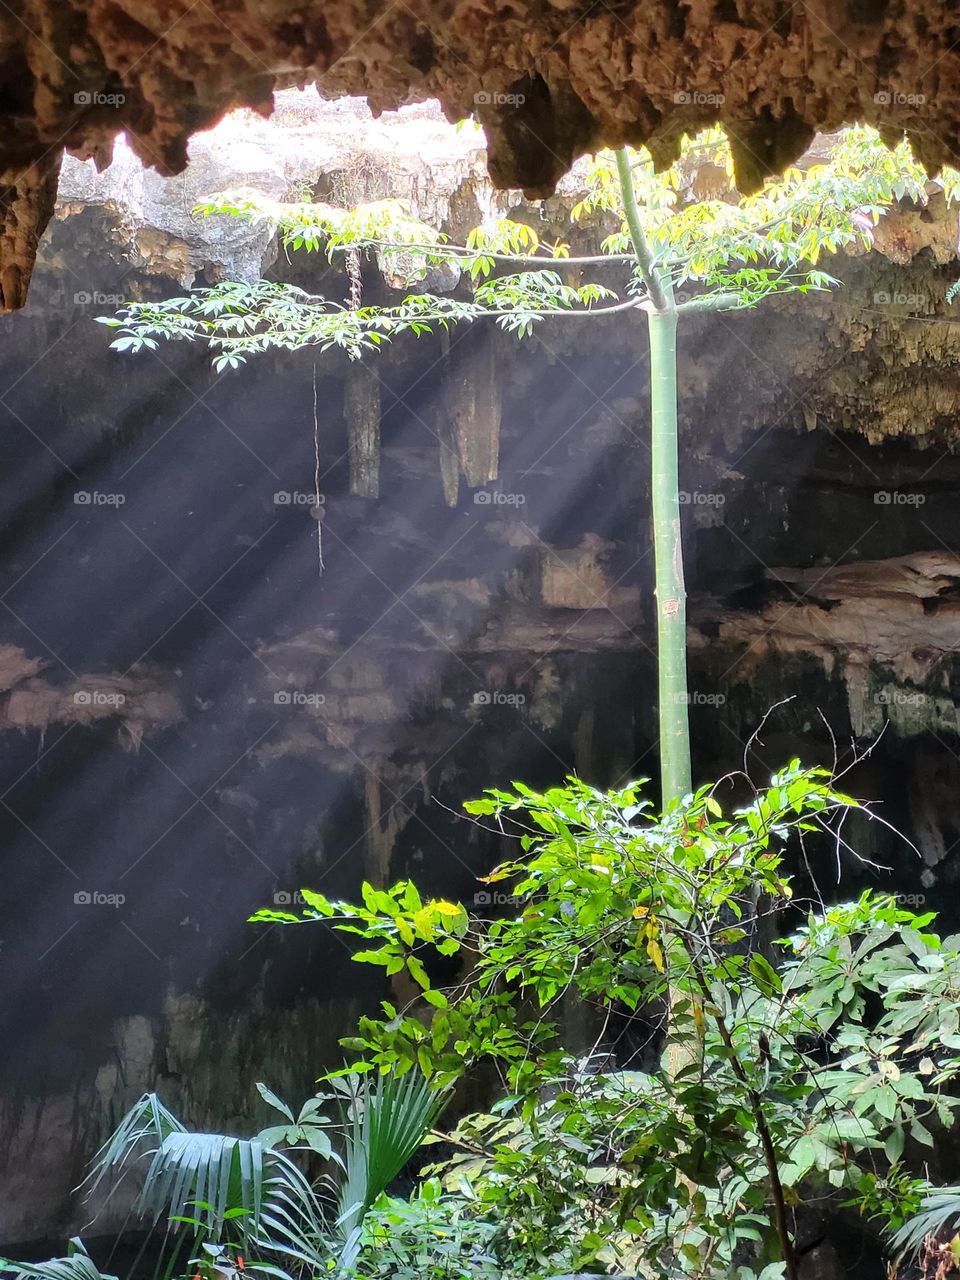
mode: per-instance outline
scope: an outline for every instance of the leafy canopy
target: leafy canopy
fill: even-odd
[[[585,255],[573,255],[569,243],[544,241],[527,223],[498,218],[470,232],[461,246],[412,216],[399,200],[385,200],[347,210],[323,203],[284,203],[242,193],[218,195],[196,207],[201,216],[224,215],[271,224],[287,252],[324,252],[331,262],[346,262],[351,297],[345,303],[281,282],[224,283],[158,302],[133,302],[100,321],[118,332],[112,347],[122,351],[153,349],[164,340],[199,341],[209,345],[216,369],[232,368],[269,349],[340,348],[355,356],[407,332],[419,335],[486,318],[523,337],[546,318],[596,318],[642,309],[650,303],[631,245],[612,152],[600,152],[587,171],[583,193],[571,212],[578,236],[589,245]],[[889,150],[874,130],[857,127],[842,132],[823,159],[770,180],[753,196],[738,198],[730,191],[733,169],[729,143],[717,128],[687,140],[678,161],[658,174],[647,151],[631,152],[631,170],[642,229],[653,253],[655,269],[680,293],[679,311],[750,308],[772,294],[826,289],[836,282],[818,265],[822,256],[854,244],[870,247],[873,227],[885,209],[901,198],[926,203],[930,183],[905,142]],[[392,305],[363,305],[357,287],[361,255],[375,255],[388,279],[409,288],[434,270],[452,271],[461,284],[451,292],[411,292]],[[719,195],[700,199],[696,175],[708,170],[721,176]],[[960,174],[946,169],[938,180],[948,200],[957,199]]]

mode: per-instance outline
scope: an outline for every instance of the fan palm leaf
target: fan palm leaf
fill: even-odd
[[[212,1238],[220,1235],[227,1220],[232,1220],[245,1240],[258,1234],[263,1203],[265,1151],[258,1139],[243,1139],[228,1135],[184,1132],[169,1133],[154,1152],[137,1203],[137,1210],[156,1224],[163,1218],[191,1218],[203,1224],[203,1228]]]
[[[126,1172],[128,1159],[148,1142],[158,1145],[173,1133],[185,1133],[185,1127],[164,1105],[155,1093],[147,1093],[128,1111],[118,1127],[97,1152],[83,1186],[88,1188],[87,1195],[92,1195],[107,1175],[113,1178]]]
[[[341,1238],[347,1238],[359,1224],[368,1209],[410,1160],[437,1119],[448,1099],[446,1092],[433,1089],[421,1075],[412,1072],[402,1076],[392,1074],[382,1075],[372,1089],[366,1079],[355,1091],[347,1129],[344,1156],[345,1174],[338,1198],[337,1228]]]
[[[327,1271],[331,1254],[331,1237],[330,1218],[320,1194],[294,1162],[282,1153],[271,1151],[269,1155],[269,1165],[260,1224],[260,1238],[255,1242],[292,1265],[295,1272],[305,1267],[311,1275]]]
[[[894,1248],[911,1253],[918,1252],[928,1236],[940,1237],[946,1230],[955,1231],[960,1225],[960,1186],[939,1188],[927,1194],[921,1202],[918,1212],[899,1228],[892,1238]]]

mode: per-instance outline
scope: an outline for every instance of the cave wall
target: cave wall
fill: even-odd
[[[184,170],[190,137],[239,105],[269,114],[275,89],[318,81],[327,95],[362,94],[376,111],[436,98],[451,121],[476,114],[486,131],[488,170],[498,186],[547,195],[578,157],[600,145],[646,145],[662,164],[676,155],[683,134],[720,121],[730,136],[741,190],[750,191],[801,155],[815,134],[858,120],[876,125],[891,142],[907,135],[929,170],[954,162],[960,145],[960,28],[954,8],[932,0],[809,0],[802,4],[771,0],[624,0],[600,5],[573,0],[416,0],[378,7],[361,0],[308,0],[295,6],[253,0],[17,0],[0,11],[0,309],[13,310],[24,304],[39,240],[53,212],[63,152],[106,164],[115,137],[123,131],[143,163],[166,175]]]
[[[91,1216],[73,1192],[88,1156],[136,1096],[154,1086],[191,1124],[253,1126],[257,1079],[298,1102],[319,1070],[339,1061],[336,1039],[383,993],[327,931],[251,927],[245,916],[310,885],[333,895],[413,872],[434,891],[473,899],[498,847],[454,813],[464,798],[515,777],[545,784],[572,770],[602,785],[657,772],[644,333],[619,323],[585,336],[549,325],[525,345],[475,329],[396,345],[357,371],[334,356],[274,356],[230,374],[213,374],[205,352],[178,345],[134,359],[111,352],[94,316],[121,295],[151,296],[235,270],[291,272],[269,243],[234,227],[197,230],[188,206],[214,177],[259,176],[276,194],[306,180],[317,190],[383,195],[384,171],[340,151],[301,163],[245,134],[245,160],[220,171],[201,143],[199,168],[165,189],[120,155],[116,170],[69,172],[25,311],[0,323],[0,800],[5,892],[0,908],[0,1031],[0,1241],[7,1247],[71,1233]],[[760,777],[796,751],[812,762],[874,745],[851,781],[914,839],[917,856],[874,825],[856,832],[860,848],[891,865],[890,886],[957,919],[959,558],[956,515],[960,343],[944,295],[956,272],[948,211],[903,210],[884,224],[876,253],[841,261],[837,294],[688,326],[681,352],[684,512],[690,603],[691,712],[697,777],[718,776],[747,756]],[[430,189],[435,220],[454,226],[493,200],[471,138],[437,135],[453,161]],[[828,893],[852,890],[859,873],[848,857],[816,868]],[[315,261],[301,279],[315,286],[327,268]],[[365,264],[365,288],[382,288],[374,264]],[[417,168],[389,172],[417,189]],[[256,170],[265,149],[282,163]],[[505,207],[531,212],[515,192]]]

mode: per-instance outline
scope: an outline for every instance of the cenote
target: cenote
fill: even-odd
[[[655,1280],[946,1280],[960,1271],[960,709],[960,262],[960,30],[931,3],[760,6],[714,3],[381,5],[69,4],[30,0],[5,12],[0,265],[0,819],[5,884],[0,907],[0,1274],[12,1280],[238,1280],[572,1280],[606,1276]]]

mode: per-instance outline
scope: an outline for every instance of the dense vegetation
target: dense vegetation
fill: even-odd
[[[703,788],[656,816],[638,786],[604,794],[574,779],[541,795],[520,784],[466,805],[473,820],[496,827],[513,851],[486,879],[510,891],[513,907],[502,919],[478,919],[459,904],[425,898],[409,880],[382,891],[365,883],[361,903],[334,902],[305,889],[302,915],[263,910],[256,920],[334,928],[357,942],[354,960],[411,976],[422,994],[403,1009],[387,1000],[343,1042],[349,1059],[297,1113],[261,1086],[281,1120],[254,1138],[188,1133],[154,1096],[142,1099],[100,1154],[91,1175],[93,1190],[125,1176],[140,1183],[135,1217],[163,1232],[163,1251],[170,1273],[211,1277],[243,1270],[299,1280],[311,1276],[488,1280],[581,1273],[775,1280],[796,1275],[795,1224],[808,1205],[855,1211],[885,1239],[890,1257],[923,1244],[958,1208],[923,1176],[924,1151],[955,1122],[960,1051],[960,937],[938,938],[931,922],[872,892],[838,906],[796,900],[782,857],[792,841],[815,863],[834,857],[845,817],[856,811],[880,821],[820,772],[793,762],[744,804],[722,809],[717,787]],[[455,1085],[486,1063],[500,1083],[490,1111],[463,1115],[449,1131],[437,1128]],[[72,1257],[39,1266],[7,1265],[10,1275],[58,1280],[95,1280],[100,1273],[78,1243]],[[391,1180],[424,1143],[433,1143],[410,1195],[390,1195]],[[462,956],[461,980],[451,988],[435,985],[430,973],[436,956]],[[590,1040],[574,1047],[567,1024],[572,1001]]]

